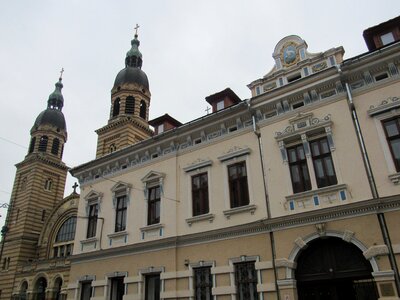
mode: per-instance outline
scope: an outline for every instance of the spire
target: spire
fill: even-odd
[[[142,65],[142,55],[138,48],[140,44],[140,40],[139,42],[138,37],[137,31],[140,25],[136,24],[135,31],[134,39],[131,42],[131,49],[127,52],[125,62],[125,66],[128,67],[132,67],[141,69]]]
[[[62,79],[62,75],[64,71],[63,67],[61,71],[60,70],[60,74],[59,81],[55,84],[55,88],[54,92],[50,94],[48,100],[48,104],[47,108],[60,110],[61,112],[64,102],[63,96],[61,90],[63,88]]]

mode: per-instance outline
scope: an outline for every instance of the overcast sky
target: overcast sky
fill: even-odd
[[[320,52],[338,46],[344,46],[346,59],[367,51],[362,35],[363,30],[400,15],[400,0],[330,1],[238,1],[234,0],[170,1],[111,1],[102,0],[36,1],[22,0],[14,1],[0,0],[0,123],[0,205],[9,202],[15,173],[15,164],[23,160],[27,152],[30,136],[29,132],[38,114],[46,108],[48,96],[53,90],[61,68],[66,69],[63,76],[64,114],[67,122],[68,138],[64,153],[64,161],[68,166],[73,167],[93,159],[95,155],[97,136],[94,131],[107,123],[110,106],[110,92],[116,75],[124,66],[125,53],[129,50],[136,22],[140,25],[139,33],[140,49],[143,55],[143,68],[149,79],[151,94],[150,119],[167,113],[184,123],[204,115],[207,104],[204,97],[229,87],[243,99],[251,97],[246,85],[269,72],[273,65],[272,53],[279,40],[288,35],[298,35],[306,41],[310,52]],[[65,194],[70,195],[75,180],[69,174]],[[4,222],[6,210],[0,207],[0,227]]]

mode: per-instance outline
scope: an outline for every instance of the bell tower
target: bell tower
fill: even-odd
[[[37,254],[36,250],[40,233],[50,212],[63,197],[68,167],[62,162],[63,149],[67,139],[67,132],[65,119],[62,110],[64,103],[62,92],[63,85],[61,76],[55,86],[55,91],[49,95],[46,109],[38,115],[30,132],[31,137],[28,152],[24,160],[16,165],[16,173],[8,211],[5,224],[2,229],[2,238],[0,252],[0,286],[1,294],[0,299],[10,299],[13,286],[15,273],[21,269],[25,263],[36,258]]]
[[[136,31],[134,38],[131,42],[131,49],[127,52],[125,60],[125,68],[120,71],[117,75],[111,93],[111,106],[109,119],[107,125],[97,130],[98,138],[96,158],[103,156],[150,137],[153,133],[148,124],[150,100],[151,96],[147,75],[143,72],[142,67],[143,60],[142,55],[139,49],[140,42],[138,38],[137,30],[139,26],[135,27]]]

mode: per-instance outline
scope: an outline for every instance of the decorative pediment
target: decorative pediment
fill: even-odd
[[[242,147],[234,146],[234,147],[230,149],[222,155],[217,158],[222,162],[236,157],[237,157],[249,154],[251,151],[251,149],[250,148],[246,146]]]
[[[387,111],[393,109],[400,107],[400,98],[398,97],[390,97],[380,102],[379,104],[375,105],[371,105],[368,111],[368,115],[371,116],[373,116]]]
[[[150,172],[140,180],[143,182],[147,182],[151,181],[160,180],[160,179],[165,177],[165,173],[153,171],[150,171]]]
[[[331,119],[331,115],[329,114],[322,118],[321,119],[313,117],[313,113],[299,113],[293,118],[289,120],[290,125],[280,132],[275,132],[275,139],[280,140],[300,135],[306,132],[312,131],[319,128],[330,127],[332,123]]]
[[[133,185],[120,181],[116,183],[111,189],[111,191],[115,193],[115,192],[123,190],[128,191],[129,191],[129,190],[132,186]]]
[[[207,167],[212,165],[212,161],[208,159],[208,160],[199,158],[199,159],[196,160],[192,162],[192,163],[182,169],[186,172],[188,172],[202,168]]]
[[[84,200],[89,201],[93,199],[99,199],[103,197],[103,193],[92,190],[84,197]]]

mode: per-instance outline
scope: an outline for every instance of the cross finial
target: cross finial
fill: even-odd
[[[208,115],[211,108],[207,106],[208,107],[204,110],[207,112],[207,116]]]
[[[60,72],[60,79],[62,79],[62,76],[64,72],[64,68],[62,68]]]
[[[137,23],[135,27],[134,26],[135,32],[135,36],[139,35],[138,34],[138,30],[140,27]]]
[[[72,186],[74,190],[73,191],[74,194],[76,194],[76,189],[78,186],[79,185],[75,182],[73,186]]]

